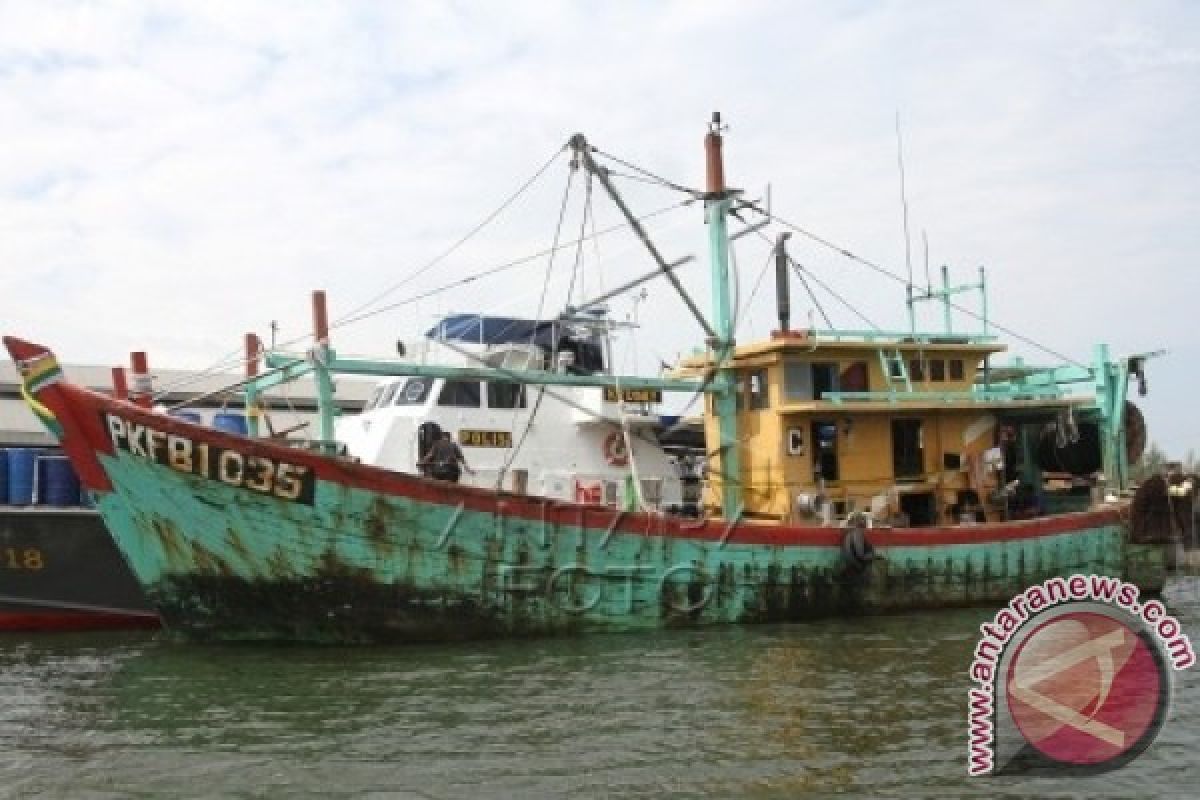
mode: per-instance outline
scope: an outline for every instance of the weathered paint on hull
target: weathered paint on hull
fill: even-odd
[[[820,617],[1001,603],[1034,582],[1079,571],[1126,576],[1137,566],[1153,588],[1155,550],[1136,553],[1124,544],[1123,528],[1114,512],[1079,514],[1048,521],[941,531],[871,531],[880,557],[866,570],[852,570],[843,560],[838,529],[796,529],[801,544],[766,544],[773,530],[739,525],[722,543],[719,528],[696,526],[693,538],[653,517],[515,498],[498,501],[499,509],[480,511],[455,504],[452,487],[432,486],[444,503],[319,481],[313,506],[288,503],[183,474],[119,451],[100,460],[115,489],[99,503],[119,544],[170,629],[198,638],[333,641],[415,641],[653,629],[672,626],[805,620]]]
[[[798,620],[827,616],[1002,603],[1034,581],[1080,572],[1136,577],[1147,590],[1160,589],[1166,573],[1163,547],[1129,545],[1120,507],[1018,522],[935,529],[874,529],[868,534],[879,556],[867,569],[854,569],[842,558],[842,530],[820,527],[702,522],[574,505],[439,483],[205,429],[59,382],[38,393],[63,427],[63,446],[86,485],[99,495],[99,507],[116,542],[169,628],[197,638],[327,641],[408,641],[659,629],[665,627]],[[116,447],[105,414],[161,432],[160,447],[171,436],[259,460],[289,464],[314,476],[311,503],[250,490],[242,476],[227,482],[171,468],[160,458]]]

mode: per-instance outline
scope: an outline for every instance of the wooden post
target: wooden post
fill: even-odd
[[[129,395],[128,386],[124,367],[112,367],[113,397],[119,400],[129,400]]]
[[[254,378],[259,374],[260,346],[259,339],[255,333],[249,332],[244,335],[245,365],[245,377]],[[260,413],[257,397],[253,382],[245,387],[245,407],[247,422],[248,434],[252,437],[258,437],[258,420]]]
[[[325,291],[316,289],[312,294],[312,304],[314,337],[316,341],[310,357],[314,367],[314,375],[317,391],[319,419],[318,435],[322,448],[335,448],[334,439],[334,388],[329,367],[334,357],[330,344]]]
[[[136,351],[131,353],[132,390],[129,395],[133,402],[144,408],[150,408],[152,404],[152,397],[153,391],[152,378],[149,371],[147,354],[143,351]]]

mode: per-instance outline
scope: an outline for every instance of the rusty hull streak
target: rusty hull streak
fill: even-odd
[[[371,502],[364,521],[363,526],[370,544],[380,556],[386,559],[391,556],[395,548],[395,540],[389,530],[394,523],[392,508],[384,496],[376,496]]]
[[[187,557],[181,536],[171,520],[158,517],[151,518],[149,527],[153,532],[161,550],[166,560],[173,565],[186,566],[187,562]]]

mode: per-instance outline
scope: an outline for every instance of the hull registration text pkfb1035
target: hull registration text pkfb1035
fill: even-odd
[[[189,437],[152,428],[106,412],[103,420],[114,447],[177,471],[219,481],[231,486],[309,505],[314,501],[315,482],[309,467],[291,464],[260,455],[247,455],[236,450],[194,441]]]

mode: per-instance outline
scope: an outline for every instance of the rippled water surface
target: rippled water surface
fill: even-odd
[[[270,797],[527,798],[568,796],[787,798],[846,794],[880,797],[1200,797],[1200,669],[1179,674],[1172,716],[1153,748],[1127,768],[1095,779],[968,779],[965,775],[966,671],[979,623],[991,615],[982,610],[816,624],[580,639],[374,649],[183,645],[143,634],[0,637],[0,797]],[[1166,597],[1194,640],[1200,639],[1200,578],[1175,582]]]

